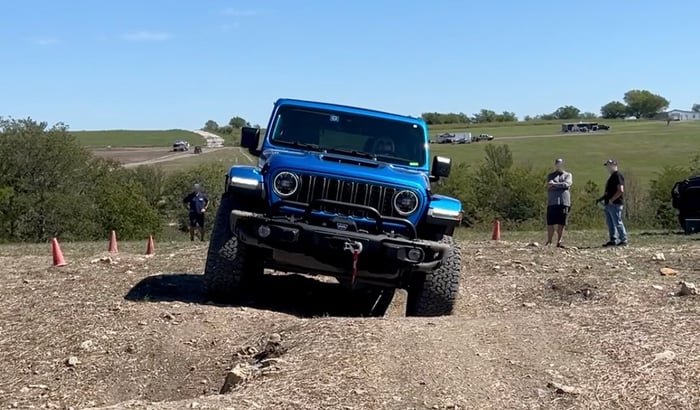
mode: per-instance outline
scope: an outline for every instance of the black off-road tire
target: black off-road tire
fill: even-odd
[[[445,235],[440,242],[449,245],[450,248],[442,265],[432,273],[416,278],[408,287],[407,316],[442,316],[451,314],[459,291],[459,282],[461,274],[461,250],[455,243],[453,237]]]
[[[245,290],[249,290],[254,283],[264,272],[264,267],[260,251],[254,247],[250,247],[239,241],[233,234],[230,227],[230,214],[233,209],[241,209],[241,205],[230,194],[224,193],[217,211],[208,251],[203,280],[207,294],[212,301],[223,303],[237,301]]]

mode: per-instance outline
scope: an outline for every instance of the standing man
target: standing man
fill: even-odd
[[[560,158],[555,160],[555,170],[547,176],[547,186],[548,194],[546,220],[547,226],[547,240],[546,245],[551,245],[555,230],[556,228],[557,236],[557,247],[563,247],[562,242],[565,227],[567,223],[569,211],[571,206],[571,199],[570,190],[572,183],[572,174],[564,170],[564,160]]]
[[[617,160],[609,159],[604,164],[608,169],[609,177],[606,183],[605,192],[603,196],[600,200],[604,203],[605,207],[606,222],[609,232],[609,241],[603,245],[604,247],[615,246],[626,246],[628,242],[627,232],[623,223],[624,187],[624,176],[619,172]]]
[[[183,200],[184,205],[189,209],[189,229],[191,241],[194,241],[195,235],[195,228],[199,226],[200,236],[200,240],[204,242],[204,221],[205,213],[209,203],[207,196],[202,192],[202,188],[200,184],[196,183],[194,186],[194,191],[187,195]]]

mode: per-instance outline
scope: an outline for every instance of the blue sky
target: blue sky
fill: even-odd
[[[554,111],[558,106],[572,104],[586,111],[598,111],[601,105],[634,88],[648,89],[669,98],[672,108],[688,109],[700,99],[700,87],[697,82],[700,61],[700,29],[696,2],[681,0],[666,5],[657,1],[526,1],[308,0],[231,1],[197,0],[139,0],[101,1],[3,0],[0,16],[0,116],[66,123],[73,129],[129,129],[200,128],[208,118],[224,123],[235,114],[264,125],[275,98],[286,97],[328,101],[415,115],[428,111],[473,113],[482,108],[513,111],[522,116]]]

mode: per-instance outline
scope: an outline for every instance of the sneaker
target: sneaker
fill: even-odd
[[[623,247],[628,246],[628,242],[629,241],[625,240],[620,242],[615,246],[619,246]]]
[[[566,249],[567,247],[561,243],[558,243],[556,246],[559,248]]]
[[[616,246],[617,245],[615,241],[610,241],[602,245],[603,247],[607,247]]]

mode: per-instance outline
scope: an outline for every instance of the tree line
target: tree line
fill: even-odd
[[[526,115],[521,119],[526,122],[533,121],[582,120],[592,120],[600,118],[607,119],[618,119],[630,117],[643,118],[654,118],[660,114],[669,107],[670,102],[662,96],[646,90],[630,90],[624,94],[622,101],[614,100],[602,106],[599,113],[585,112],[572,105],[563,105],[552,112],[535,115]],[[461,112],[457,113],[451,112],[447,113],[431,112],[422,113],[420,116],[428,125],[453,124],[504,123],[519,121],[519,117],[513,112],[507,111],[499,112],[489,109],[482,109],[477,113],[470,115]],[[252,125],[241,116],[233,116],[226,125],[221,126],[215,120],[208,120],[202,129],[211,132],[229,135],[243,127]],[[700,112],[700,104],[693,104],[691,111]],[[253,127],[260,128],[257,124]]]
[[[670,106],[669,100],[660,95],[651,92],[647,90],[630,90],[624,94],[622,101],[614,100],[602,106],[599,113],[585,112],[572,105],[563,105],[552,112],[533,116],[527,115],[523,117],[523,121],[585,120],[590,120],[599,118],[614,119],[631,117],[642,118],[655,118]],[[515,113],[507,111],[500,113],[487,109],[483,109],[471,116],[464,113],[445,113],[431,112],[421,114],[421,118],[430,125],[443,124],[496,123],[518,121],[518,117]],[[700,104],[695,104],[691,107],[691,111],[700,112]]]
[[[239,116],[233,116],[226,125],[219,125],[216,121],[212,120],[208,120],[206,121],[202,130],[220,134],[230,135],[244,127],[249,127],[252,125],[247,120]],[[253,126],[260,129],[260,125],[256,124]]]

